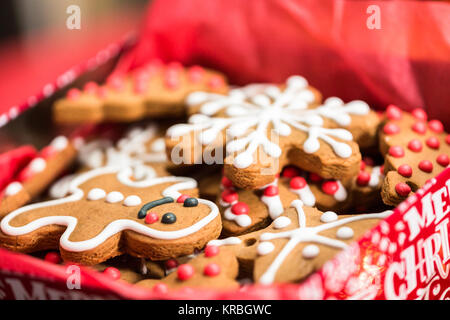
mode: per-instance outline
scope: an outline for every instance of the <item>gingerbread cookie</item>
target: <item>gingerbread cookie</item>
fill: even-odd
[[[386,120],[380,132],[380,151],[385,157],[384,169],[386,174],[386,178],[382,188],[382,199],[386,204],[395,206],[404,200],[411,194],[421,187],[430,179],[436,176],[449,166],[450,148],[450,136],[444,130],[442,123],[438,120],[427,121],[427,114],[421,109],[415,109],[410,113],[402,111],[397,106],[390,105],[385,112]]]
[[[226,176],[230,178],[236,186],[246,189],[255,189],[271,183],[285,165],[292,164],[330,179],[340,179],[358,174],[361,156],[357,142],[365,146],[375,142],[379,118],[364,101],[352,101],[345,104],[339,98],[331,97],[320,106],[320,94],[301,76],[292,76],[281,86],[266,84],[248,86],[231,90],[227,95],[195,92],[188,96],[187,102],[195,114],[190,117],[188,124],[178,124],[168,129],[166,143],[171,161],[194,163],[212,161],[204,155],[221,161],[219,154],[224,146],[227,154],[224,161]]]
[[[170,273],[169,275],[161,280],[144,280],[137,283],[137,285],[154,288],[154,290],[165,291],[169,288],[176,289],[190,287],[225,290],[226,289],[235,289],[239,287],[239,283],[235,280],[238,274],[238,262],[234,253],[231,249],[224,247],[220,248],[216,246],[207,246],[204,252],[198,255],[187,262],[177,266],[175,271]]]
[[[209,245],[230,247],[237,255],[242,270],[248,274],[252,274],[255,282],[263,284],[286,282],[298,282],[319,269],[339,251],[347,247],[351,241],[355,240],[368,230],[375,226],[380,220],[390,215],[393,211],[387,211],[380,213],[376,213],[352,215],[338,215],[332,211],[322,212],[314,208],[304,206],[302,200],[294,200],[289,208],[268,227],[246,235],[218,240],[212,240]]]
[[[97,264],[124,253],[153,260],[163,260],[192,253],[196,249],[201,249],[211,239],[217,238],[221,230],[220,216],[217,207],[213,202],[195,198],[197,193],[195,180],[183,177],[167,177],[155,178],[155,172],[149,167],[104,167],[84,173],[73,180],[70,186],[70,196],[60,199],[29,205],[16,210],[5,216],[1,222],[0,245],[15,251],[28,252],[59,248],[63,259],[88,265]],[[145,168],[145,173],[137,172]]]
[[[47,188],[51,182],[59,176],[73,161],[76,155],[76,149],[70,140],[64,136],[58,136],[49,145],[41,150],[37,156],[32,159],[24,169],[22,169],[14,181],[8,184],[4,192],[3,198],[0,204],[0,219],[8,213],[24,205],[37,196]]]
[[[53,115],[56,122],[63,123],[98,122],[106,121],[129,122],[147,117],[181,116],[185,114],[185,106],[184,99],[191,92],[198,90],[221,93],[226,92],[227,88],[224,76],[220,73],[197,66],[186,68],[178,63],[163,64],[159,61],[154,61],[125,75],[114,75],[109,77],[105,85],[101,86],[94,82],[87,83],[82,90],[76,89],[69,90],[65,98],[59,100],[54,104]]]
[[[361,170],[357,177],[346,178],[342,181],[323,178],[316,174],[306,172],[293,166],[285,167],[280,177],[270,184],[256,190],[237,189],[230,180],[224,176],[221,182],[222,193],[216,202],[222,215],[222,235],[231,236],[243,234],[266,227],[275,219],[283,213],[293,200],[300,199],[306,206],[315,207],[323,211],[331,210],[342,213],[362,204],[374,204],[378,198],[383,176],[380,167],[371,167],[361,161]]]

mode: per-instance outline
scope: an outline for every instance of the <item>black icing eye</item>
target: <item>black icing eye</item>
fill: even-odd
[[[165,224],[172,224],[176,222],[176,215],[174,213],[168,212],[169,213],[165,213],[162,217],[161,222]]]
[[[186,198],[183,205],[185,206],[183,207],[196,207],[198,204],[198,200],[195,198]]]

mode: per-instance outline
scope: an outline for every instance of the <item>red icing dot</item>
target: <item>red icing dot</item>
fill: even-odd
[[[164,294],[168,292],[168,286],[166,284],[162,283],[157,283],[153,288],[153,290],[155,293]]]
[[[405,164],[403,164],[399,166],[398,170],[397,170],[399,174],[405,177],[411,177],[412,173],[412,169],[409,165]]]
[[[411,112],[414,117],[419,120],[426,121],[427,119],[427,115],[424,110],[420,108],[416,108]]]
[[[233,186],[233,185],[232,181],[228,178],[224,176],[225,177],[222,177],[221,183],[224,188],[232,188]]]
[[[165,78],[165,83],[166,87],[170,89],[174,89],[178,88],[180,84],[180,80],[177,74],[169,73]]]
[[[383,128],[383,132],[388,135],[391,135],[396,134],[400,132],[400,128],[397,124],[393,123],[387,123]]]
[[[83,90],[88,93],[91,94],[96,94],[97,91],[99,86],[98,85],[96,82],[90,81],[85,84]]]
[[[422,160],[419,164],[418,166],[420,170],[421,170],[428,173],[432,172],[433,168],[433,164],[428,160]]]
[[[412,139],[408,144],[408,148],[412,151],[416,152],[420,152],[422,149],[422,142],[420,140],[416,139]]]
[[[408,196],[411,191],[411,190],[410,186],[405,183],[401,182],[395,186],[395,188],[396,192],[401,196],[405,197]]]
[[[116,280],[120,279],[121,273],[120,275],[120,271],[116,268],[112,267],[107,267],[103,272],[103,273],[114,280]]]
[[[60,255],[56,252],[49,252],[45,255],[44,260],[46,261],[55,264],[59,264],[61,261]]]
[[[159,220],[159,216],[156,213],[151,212],[147,213],[147,214],[145,218],[145,223],[150,224],[152,224],[158,221]]]
[[[116,90],[122,90],[124,87],[124,82],[123,77],[119,76],[112,76],[107,79],[107,85]]]
[[[360,170],[362,171],[366,168],[366,164],[363,159],[360,163]]]
[[[207,264],[204,269],[204,275],[212,277],[215,276],[219,275],[221,271],[221,269],[219,265],[215,263],[209,263],[211,264]]]
[[[266,187],[264,191],[264,196],[266,196],[270,197],[278,195],[279,193],[278,187],[276,186],[271,185],[271,186]]]
[[[391,146],[389,149],[389,155],[390,155],[396,158],[400,158],[404,156],[405,154],[404,149],[400,146]]]
[[[339,188],[337,181],[329,180],[331,181],[327,181],[322,184],[322,189],[326,194],[333,195],[336,193]]]
[[[193,276],[194,274],[194,269],[192,265],[187,264],[183,264],[178,267],[177,272],[178,279],[182,280],[183,281],[187,280]]]
[[[213,89],[217,89],[223,87],[225,84],[224,80],[222,77],[218,76],[212,76],[209,80],[208,82],[208,86]]]
[[[238,196],[237,192],[230,190],[225,190],[224,192],[223,190],[221,197],[224,202],[229,203],[233,203],[238,200]]]
[[[144,79],[140,79],[136,81],[134,86],[134,90],[136,94],[141,94],[147,91],[148,87],[148,82]]]
[[[71,88],[67,93],[66,97],[70,100],[75,100],[81,97],[81,92],[80,90],[76,88]]]
[[[386,110],[386,116],[391,120],[398,120],[402,118],[402,110],[396,106],[394,105],[389,105]]]
[[[311,173],[313,172],[309,173],[309,179],[313,182],[317,183],[322,181],[322,177],[315,173]]]
[[[184,203],[184,202],[188,197],[189,199],[189,195],[183,194],[181,194],[177,199],[177,203]]]
[[[246,203],[242,202],[238,202],[231,207],[231,212],[236,215],[248,214],[249,210],[249,206]]]
[[[360,186],[364,186],[368,185],[370,178],[371,178],[369,173],[364,171],[360,171],[357,178],[357,184]]]
[[[438,133],[442,133],[444,131],[444,127],[441,121],[437,120],[430,120],[428,124],[428,128],[429,127],[431,131]]]
[[[302,177],[298,176],[291,179],[290,183],[290,187],[293,189],[301,189],[305,187],[307,183],[306,184],[306,180]]]
[[[436,159],[436,162],[442,166],[445,167],[449,165],[449,156],[445,154],[443,154],[439,155]]]
[[[299,175],[300,174],[300,170],[299,169],[295,167],[290,166],[283,169],[282,176],[288,178],[293,178]]]
[[[166,269],[173,269],[177,267],[178,265],[178,264],[177,260],[173,259],[170,259],[166,261],[165,264]]]
[[[426,141],[426,145],[430,148],[435,149],[439,149],[440,143],[438,139],[439,138],[433,137],[429,137]]]
[[[192,66],[188,71],[188,77],[191,82],[196,83],[197,83],[202,80],[203,77],[205,73],[205,69],[199,66]]]
[[[419,122],[421,121],[417,122],[412,126],[412,130],[417,133],[421,134],[425,134],[427,129],[425,122]]]
[[[210,245],[208,245],[205,249],[205,253],[204,251],[205,257],[211,257],[215,256],[220,253],[219,252],[220,250],[218,246]]]

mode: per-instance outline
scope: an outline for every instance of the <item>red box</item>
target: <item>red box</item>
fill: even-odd
[[[29,256],[0,249],[0,299],[143,299],[274,299],[448,299],[450,295],[450,225],[450,169],[449,167],[395,209],[394,213],[340,253],[302,283],[270,286],[246,285],[236,291],[223,292],[210,290],[185,289],[164,294],[113,280],[102,274],[83,268],[77,269],[52,264]],[[437,92],[432,82],[425,84],[422,91],[410,87],[413,75],[409,73],[402,83],[390,82],[385,87],[369,83],[366,76],[375,71],[362,64],[369,56],[378,57],[374,62],[381,70],[374,76],[377,81],[386,80],[385,70],[391,71],[398,62],[410,61],[409,67],[418,68],[425,65],[427,69],[415,76],[419,78],[434,70],[448,70],[450,55],[443,58],[441,54],[450,46],[443,40],[450,30],[442,29],[442,35],[431,34],[437,49],[434,56],[427,56],[427,52],[417,47],[404,52],[396,44],[387,54],[391,61],[380,61],[376,47],[369,42],[354,43],[351,38],[356,36],[348,28],[355,27],[355,21],[339,21],[347,42],[354,45],[347,53],[344,48],[321,43],[333,31],[316,29],[321,23],[311,19],[327,19],[336,14],[343,18],[368,7],[368,2],[341,1],[341,5],[319,5],[313,2],[291,5],[276,1],[257,7],[256,1],[249,1],[244,9],[229,1],[218,1],[209,6],[195,0],[189,6],[179,0],[157,1],[150,11],[140,41],[134,50],[126,53],[115,71],[120,72],[139,65],[151,58],[175,59],[185,63],[200,62],[224,70],[237,82],[263,80],[278,81],[290,72],[297,48],[289,42],[293,34],[285,34],[277,42],[287,41],[278,48],[252,52],[250,47],[260,48],[261,43],[272,44],[266,35],[258,33],[252,44],[248,44],[249,34],[223,44],[224,33],[230,24],[222,25],[212,18],[219,10],[223,17],[229,17],[233,10],[240,9],[239,14],[229,22],[242,33],[245,20],[253,14],[259,14],[260,21],[271,25],[271,30],[292,32],[294,24],[303,24],[299,41],[304,47],[306,60],[297,64],[295,70],[305,70],[305,75],[314,77],[312,83],[321,89],[320,82],[325,84],[324,90],[327,95],[342,92],[345,99],[356,98],[359,92],[379,109],[394,101],[409,110],[419,101],[427,102],[428,111],[449,125],[449,114],[443,111],[450,100],[448,94],[438,103],[435,98],[427,99],[427,95]],[[395,18],[399,25],[414,22],[411,17],[420,10],[428,9],[427,14],[435,13],[434,20],[421,26],[425,31],[433,23],[441,23],[441,18],[450,13],[448,4],[434,4],[412,1],[408,3],[378,3],[382,10],[406,10],[403,16]],[[341,86],[333,87],[319,75],[314,68],[305,66],[314,54],[333,57],[330,62],[347,83],[363,82],[353,91]],[[69,289],[70,276],[79,271],[82,289]],[[266,70],[261,70],[261,61],[278,62],[276,51],[285,58],[278,69],[269,64]],[[235,48],[241,48],[240,61],[229,58],[231,53],[240,54]],[[293,15],[293,21],[282,22],[285,12]],[[79,67],[73,69],[76,77],[80,76],[86,69]],[[145,49],[144,39],[150,39],[153,47]],[[415,39],[421,38],[422,31],[414,30]],[[113,45],[114,52],[108,56],[113,59],[118,47]],[[31,104],[23,104],[19,110],[26,110]],[[360,40],[366,31],[356,32]],[[387,24],[394,18],[387,16]],[[213,48],[220,48],[215,56]],[[257,30],[265,30],[259,24]],[[45,96],[40,93],[38,100]],[[311,40],[308,35],[317,37]]]

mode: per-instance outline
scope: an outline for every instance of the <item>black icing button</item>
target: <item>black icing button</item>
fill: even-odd
[[[198,200],[195,198],[186,198],[184,202],[184,207],[196,207],[198,204]]]
[[[176,222],[176,215],[174,213],[168,212],[163,215],[161,219],[161,222],[165,224],[172,224]]]

